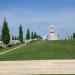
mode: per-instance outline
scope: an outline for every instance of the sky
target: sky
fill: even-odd
[[[6,21],[7,20],[11,35],[18,35],[18,29],[20,25],[21,24],[23,28],[24,37],[26,34],[26,32],[28,28],[29,28],[31,32],[33,31],[38,33],[38,34],[42,36],[47,36],[45,35],[49,36],[50,28],[51,25],[54,24],[57,30],[57,34],[58,34],[60,38],[64,38],[67,34],[71,35],[74,31],[75,33],[75,0],[0,0],[0,34],[2,29],[4,17],[6,17]]]

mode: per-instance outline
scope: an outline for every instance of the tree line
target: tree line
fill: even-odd
[[[3,24],[3,25],[1,33],[0,40],[3,41],[4,44],[8,44],[9,43],[11,39],[10,38],[10,33],[7,21],[6,20],[5,18]],[[27,29],[26,36],[25,40],[26,38],[26,40],[38,38],[40,38],[42,37],[36,34],[38,33],[34,32],[31,32],[31,34],[29,29]],[[20,40],[20,42],[23,42],[24,38],[23,37],[23,31],[21,23],[19,27],[19,32],[17,38],[16,36],[12,36],[12,40]]]

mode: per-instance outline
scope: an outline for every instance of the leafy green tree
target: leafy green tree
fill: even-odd
[[[0,35],[0,42],[2,40]]]
[[[15,35],[15,40],[17,40],[17,37]]]
[[[18,40],[19,39],[17,35],[16,40]]]
[[[12,40],[15,40],[14,36],[12,36]]]
[[[29,40],[30,38],[30,32],[28,28],[26,35],[26,39]]]
[[[8,44],[10,41],[10,35],[9,31],[8,24],[6,21],[6,19],[4,19],[3,27],[2,30],[1,37],[4,44]]]
[[[31,39],[34,39],[34,35],[32,31],[31,35]]]
[[[34,34],[34,38],[37,38],[37,35],[35,31]]]
[[[38,35],[37,36],[38,39],[42,39],[42,37]]]
[[[75,33],[73,33],[73,37],[75,40]]]
[[[23,33],[22,26],[20,24],[19,31],[19,38],[20,42],[23,42]]]

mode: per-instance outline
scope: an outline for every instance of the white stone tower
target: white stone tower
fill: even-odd
[[[57,36],[56,29],[54,25],[51,25],[50,34],[50,40],[57,40]]]

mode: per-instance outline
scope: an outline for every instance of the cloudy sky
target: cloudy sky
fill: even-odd
[[[18,28],[20,24],[22,24],[24,33],[24,37],[25,36],[27,29],[30,28],[30,31],[35,31],[40,35],[44,36],[45,35],[49,35],[49,32],[51,24],[54,24],[56,26],[58,34],[61,37],[66,36],[69,32],[71,35],[74,31],[75,33],[75,0],[0,0],[0,33],[1,31],[4,17],[6,17],[8,24],[9,24],[10,32],[13,35],[18,35]]]

